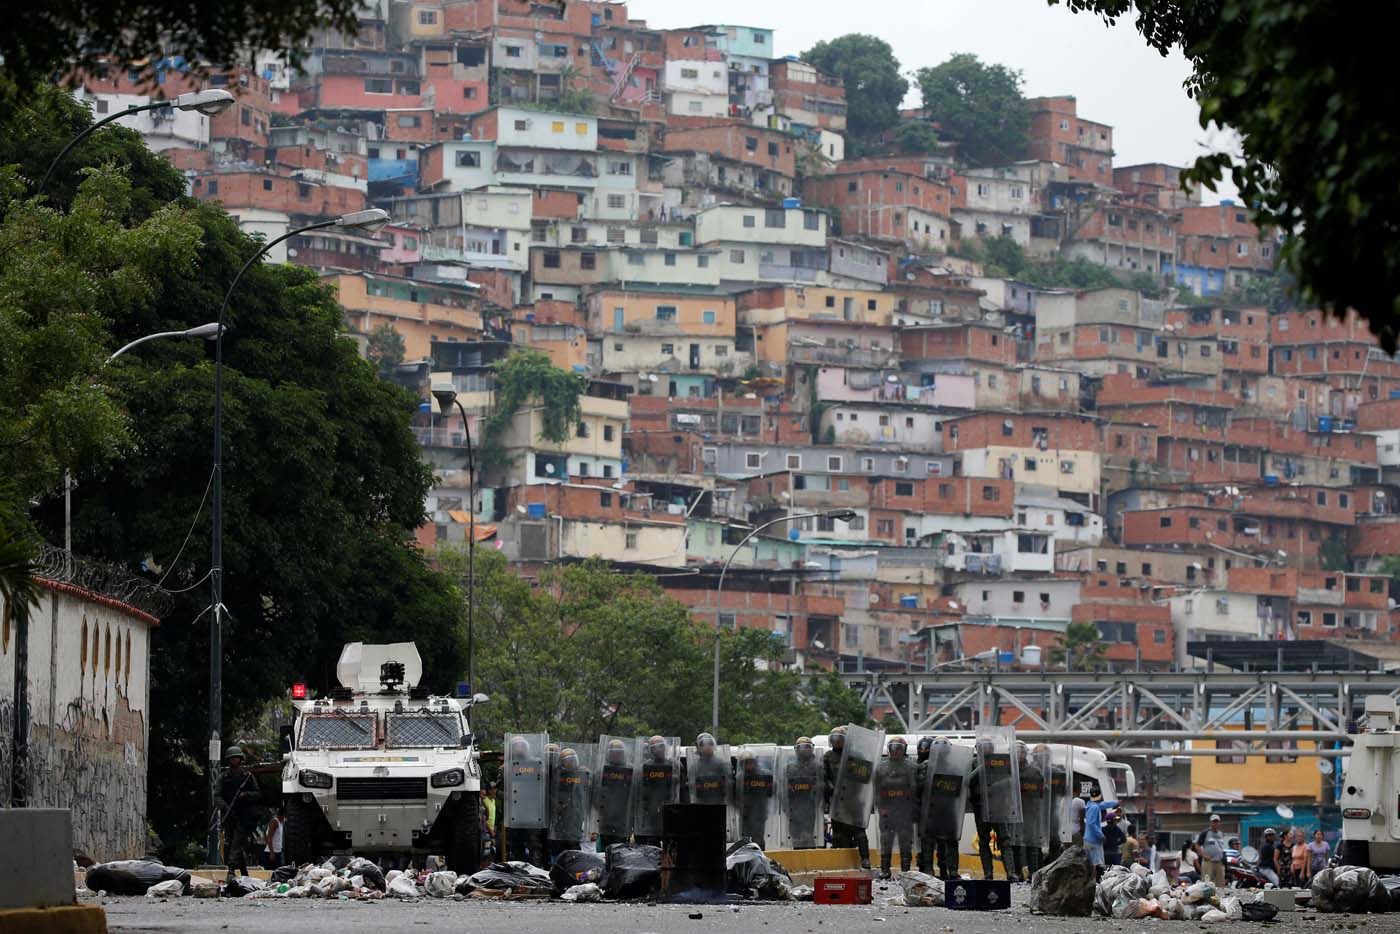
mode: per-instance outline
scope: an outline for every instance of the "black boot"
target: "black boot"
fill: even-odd
[[[888,860],[882,859],[879,877],[882,880],[890,880],[892,876],[890,869],[890,863]]]

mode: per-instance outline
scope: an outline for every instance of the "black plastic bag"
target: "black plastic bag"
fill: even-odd
[[[270,884],[275,885],[283,883],[290,883],[296,876],[299,870],[297,866],[291,865],[283,865],[273,870],[270,874]]]
[[[350,857],[343,854],[334,854],[327,860],[331,863],[335,871],[346,869],[351,861]]]
[[[606,858],[600,854],[575,850],[568,850],[559,854],[550,870],[550,874],[556,893],[561,894],[572,886],[589,883],[602,883],[606,870]]]
[[[168,880],[179,880],[186,894],[191,890],[191,879],[188,871],[148,860],[126,860],[98,864],[89,869],[86,876],[86,885],[92,892],[105,891],[110,895],[143,896],[149,887]]]
[[[650,896],[660,889],[660,871],[661,851],[659,847],[650,845],[614,844],[608,847],[606,854],[606,872],[602,887],[607,898],[637,898]]]
[[[528,863],[516,861],[505,863],[496,863],[459,881],[455,891],[460,894],[467,894],[476,889],[483,889],[503,891],[510,890],[529,890],[547,892],[553,892],[554,885],[548,873]]]
[[[1241,904],[1242,919],[1248,921],[1270,921],[1275,918],[1279,911],[1278,907],[1266,902],[1256,901]]]
[[[732,848],[726,856],[727,888],[730,893],[769,899],[788,900],[793,886],[791,878],[780,864],[766,856],[760,847],[753,843],[742,843]]]
[[[382,892],[386,891],[385,876],[381,866],[365,858],[355,858],[348,863],[348,868],[352,876],[358,875],[362,877],[367,885]]]
[[[224,897],[241,897],[249,895],[266,887],[266,883],[261,880],[246,876],[229,874],[223,892]]]

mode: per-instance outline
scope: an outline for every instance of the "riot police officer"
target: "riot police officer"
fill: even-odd
[[[766,827],[775,784],[774,773],[751,751],[744,751],[741,756],[741,768],[739,793],[741,836],[756,844],[762,849],[766,849]]]
[[[628,830],[631,818],[632,793],[634,778],[633,762],[628,760],[626,744],[620,739],[609,739],[604,752],[604,758],[599,777],[598,804],[599,849],[604,853],[611,844],[627,842]]]
[[[732,770],[732,764],[717,754],[717,745],[714,737],[706,731],[696,738],[694,762],[688,764],[693,791],[691,803],[700,804],[718,804],[727,805],[729,801],[729,787]]]
[[[916,749],[916,764],[924,763],[928,760],[931,748],[934,741],[933,737],[929,736],[919,738]]]
[[[507,804],[504,815],[506,851],[507,859],[525,861],[537,865],[545,865],[544,832],[548,823],[546,811],[546,790],[550,787],[546,778],[546,766],[540,750],[533,748],[525,735],[512,736],[507,749],[504,776]]]
[[[951,744],[946,738],[940,737],[931,744],[929,758],[917,766],[917,781],[920,792],[920,838],[919,869],[932,874],[935,853],[938,861],[938,877],[945,880],[958,878],[958,847],[965,815],[968,790],[968,775],[972,762],[972,749]]]
[[[814,754],[814,746],[810,737],[803,736],[798,738],[793,748],[793,756],[787,762],[783,778],[789,841],[793,849],[819,848],[822,844],[819,791],[822,776]]]
[[[830,746],[823,758],[824,809],[829,813],[847,732],[845,726],[837,726],[829,736]],[[865,825],[850,824],[832,819],[831,823],[832,843],[834,848],[853,847],[858,848],[862,869],[871,869],[868,838]]]
[[[1018,879],[1015,848],[1009,839],[1006,825],[996,823],[988,814],[988,803],[983,789],[984,781],[982,773],[989,770],[987,763],[996,753],[991,743],[979,740],[976,747],[975,763],[969,778],[969,804],[973,810],[978,841],[978,852],[984,879],[993,879],[993,836],[1000,853],[1007,879]],[[1000,780],[1000,775],[994,779],[990,773],[986,778],[993,784]]]
[[[550,787],[549,856],[551,864],[562,851],[579,849],[583,838],[588,812],[588,801],[591,788],[591,773],[582,766],[576,749],[567,747],[560,750],[557,763],[552,772],[552,782]]]
[[[891,862],[893,847],[898,840],[902,873],[911,869],[916,791],[916,767],[907,757],[907,744],[903,738],[897,736],[890,739],[887,745],[887,756],[875,770],[874,779],[875,800],[880,820],[880,878],[891,879]]]
[[[680,776],[667,740],[659,735],[653,735],[647,740],[644,748],[639,780],[637,817],[635,823],[635,840],[638,844],[661,845],[662,813],[664,805],[676,802],[679,796]]]
[[[1019,773],[1022,821],[1017,863],[1027,880],[1039,869],[1042,861],[1042,846],[1048,844],[1046,786],[1047,777],[1037,761],[1040,757],[1030,757],[1025,742],[1018,742]]]

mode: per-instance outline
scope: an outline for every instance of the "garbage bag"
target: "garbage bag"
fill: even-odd
[[[1148,878],[1120,867],[1112,867],[1105,874],[1096,887],[1094,902],[1094,913],[1104,917],[1122,917],[1115,913],[1120,902],[1147,897],[1149,886]]]
[[[319,866],[309,869],[305,874],[305,880],[307,884],[313,884],[333,875],[333,871],[323,866]]]
[[[590,882],[573,886],[566,890],[561,897],[564,901],[573,902],[602,902],[602,891],[596,883]]]
[[[782,866],[769,858],[758,845],[750,842],[739,844],[732,848],[726,856],[727,888],[732,893],[776,900],[789,900],[792,887],[791,879]]]
[[[1115,906],[1115,917],[1132,920],[1154,917],[1169,921],[1168,913],[1155,898],[1126,898],[1119,901]]]
[[[1274,919],[1279,911],[1278,907],[1267,902],[1257,901],[1241,904],[1241,916],[1244,921],[1270,921]]]
[[[351,874],[363,877],[363,884],[384,892],[387,884],[384,872],[379,865],[365,858],[354,858],[347,866]]]
[[[631,898],[648,896],[660,888],[660,847],[635,844],[614,844],[608,847],[606,854],[606,870],[603,885],[604,894],[609,898]]]
[[[524,891],[553,892],[554,885],[548,873],[528,863],[519,860],[505,863],[496,863],[467,877],[459,879],[456,890],[460,894],[468,894],[477,889],[501,891]]]
[[[1185,903],[1192,904],[1209,901],[1215,897],[1216,891],[1213,883],[1201,881],[1188,886],[1182,898]]]
[[[341,854],[337,854],[329,858],[324,865],[331,870],[336,871],[347,868],[351,861],[351,857]]]
[[[1173,889],[1171,883],[1164,870],[1159,869],[1152,874],[1149,883],[1148,897],[1157,898]]]
[[[606,858],[600,854],[575,850],[568,850],[559,854],[550,870],[550,875],[556,891],[561,893],[571,888],[584,884],[602,882],[606,871]]]
[[[809,885],[801,885],[794,887],[791,891],[791,896],[794,901],[812,901],[814,897],[814,888]]]
[[[156,884],[148,888],[145,894],[148,898],[180,897],[184,892],[184,885],[177,879],[171,879]]]
[[[1210,907],[1198,920],[1211,923],[1227,921],[1231,920],[1229,915],[1220,908]]]
[[[1400,875],[1388,875],[1379,877],[1379,882],[1385,889],[1390,898],[1392,908],[1400,909]]]
[[[1157,898],[1158,903],[1163,910],[1168,920],[1186,920],[1186,906],[1178,899],[1169,895],[1164,895]]]
[[[1242,917],[1242,906],[1241,899],[1236,896],[1228,896],[1220,899],[1220,909],[1226,912],[1231,920],[1240,920]]]
[[[940,907],[944,905],[944,886],[943,881],[924,873],[911,871],[902,873],[899,880],[903,893],[905,905],[912,907]]]
[[[1387,890],[1373,870],[1368,868],[1352,866],[1338,866],[1325,869],[1314,875],[1311,884],[1312,906],[1321,912],[1370,912],[1381,913],[1390,910],[1390,900]]]
[[[285,882],[289,882],[296,878],[298,871],[298,867],[291,865],[284,865],[273,870],[270,875],[270,882],[277,884]]]
[[[428,875],[424,886],[428,895],[437,898],[447,898],[454,894],[458,879],[458,874],[453,871],[437,871]]]
[[[251,894],[264,888],[266,884],[261,880],[247,876],[231,875],[226,882],[223,894],[227,897],[241,897]]]
[[[125,860],[97,864],[87,871],[86,886],[93,891],[105,891],[111,895],[143,896],[152,886],[165,881],[176,880],[181,882],[183,891],[188,891],[191,885],[189,871],[167,866],[153,860]]]
[[[387,894],[392,897],[411,899],[420,897],[421,893],[413,877],[407,874],[400,874],[387,884]]]

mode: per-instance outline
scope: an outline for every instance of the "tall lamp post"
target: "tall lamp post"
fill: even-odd
[[[468,416],[455,390],[447,388],[432,388],[432,394],[437,402],[440,412],[447,411],[455,404],[462,417],[467,451],[469,507],[468,530],[468,576],[467,580],[468,666],[467,678],[470,692],[476,692],[474,677],[474,556],[475,546],[476,470],[474,460],[474,449],[471,437]]]
[[[98,129],[120,118],[140,112],[166,110],[196,111],[207,116],[217,116],[234,103],[234,96],[226,90],[214,89],[182,94],[173,100],[162,100],[117,111],[93,123],[68,142],[50,164],[36,191],[36,195],[42,193],[56,168],[66,155],[82,140]]]
[[[208,771],[209,797],[208,858],[209,865],[218,865],[220,821],[219,789],[222,754],[221,725],[222,628],[223,604],[222,512],[223,492],[222,472],[223,366],[223,340],[225,315],[234,291],[244,274],[267,253],[280,243],[308,231],[333,227],[376,232],[390,220],[387,212],[380,209],[368,209],[294,229],[264,244],[240,269],[226,291],[215,326],[215,397],[213,439],[211,584],[210,623],[210,681]]]
[[[738,543],[723,564],[716,591],[716,604],[713,673],[712,712],[711,734],[718,737],[719,731],[719,701],[721,642],[721,622],[722,600],[725,576],[730,565],[747,543],[762,531],[776,524],[797,519],[814,518],[826,518],[850,522],[858,514],[850,508],[825,512],[813,513],[786,514],[755,527]]]

